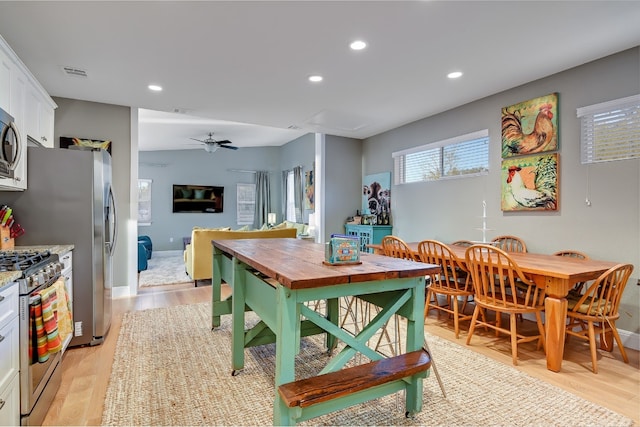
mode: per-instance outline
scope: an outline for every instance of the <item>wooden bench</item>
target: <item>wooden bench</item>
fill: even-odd
[[[298,407],[303,408],[332,400],[366,391],[372,388],[386,384],[419,374],[425,373],[431,366],[431,359],[429,354],[423,349],[412,352],[363,364],[333,372],[284,384],[278,387],[279,395],[286,406],[290,408]],[[354,400],[354,404],[359,402]]]

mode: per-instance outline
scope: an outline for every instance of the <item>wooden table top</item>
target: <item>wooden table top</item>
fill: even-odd
[[[324,245],[308,241],[292,239],[265,238],[267,239],[246,239],[212,240],[213,246],[225,253],[235,257],[242,262],[291,289],[302,289],[341,284],[426,276],[440,271],[440,266],[436,265],[409,261],[378,255],[361,253],[362,264],[333,266],[323,264],[324,258]]]
[[[564,257],[547,254],[527,253],[508,253],[511,257],[525,273],[567,280],[573,283],[589,280],[592,280],[618,263],[609,261],[589,260],[585,260],[569,257]],[[463,246],[447,244],[460,263],[465,263],[465,253],[467,248]],[[417,255],[417,249],[419,242],[406,242],[410,249]],[[382,250],[381,245],[368,245],[378,251]]]

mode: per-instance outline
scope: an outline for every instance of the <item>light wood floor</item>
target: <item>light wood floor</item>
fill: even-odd
[[[211,286],[192,287],[194,285],[171,285],[162,287],[143,288],[137,297],[114,300],[111,330],[102,346],[71,348],[66,352],[62,362],[63,376],[61,387],[42,425],[100,425],[104,399],[123,314],[132,311],[209,301],[211,294]],[[599,352],[598,367],[600,372],[596,375],[592,373],[588,346],[573,338],[565,350],[565,358],[561,373],[554,373],[547,370],[543,352],[535,350],[535,345],[519,345],[519,364],[517,368],[527,373],[629,417],[640,426],[640,371],[638,351],[627,350],[630,363],[624,364],[616,347],[612,353]],[[493,335],[480,332],[475,334],[469,348],[503,363],[511,365],[510,345],[507,337],[496,339]],[[453,327],[444,316],[438,317],[433,311],[424,323],[428,332],[464,345],[466,338],[467,323],[462,324],[463,331],[457,341],[453,334]]]

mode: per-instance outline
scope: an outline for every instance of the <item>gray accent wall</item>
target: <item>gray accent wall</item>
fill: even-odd
[[[619,328],[636,333],[640,332],[639,310],[640,286],[636,285],[640,271],[640,159],[585,165],[580,164],[580,122],[576,115],[576,108],[634,95],[640,93],[640,46],[610,56],[406,125],[367,139],[363,145],[363,175],[393,170],[392,152],[446,139],[482,129],[488,129],[490,138],[490,173],[486,176],[401,185],[392,185],[391,206],[394,234],[410,242],[433,237],[447,243],[458,239],[481,240],[482,201],[487,200],[487,239],[504,234],[518,235],[525,240],[530,252],[551,253],[563,249],[578,249],[597,259],[633,264],[635,269],[623,295]],[[502,212],[500,207],[501,171],[501,108],[555,92],[559,93],[559,150],[560,156],[559,179],[559,209],[554,212]],[[464,85],[464,78],[455,84]],[[587,197],[591,202],[590,207],[585,202]]]
[[[332,233],[345,233],[344,225],[347,217],[355,215],[357,209],[361,209],[362,179],[362,141],[357,139],[325,135],[325,231],[324,236],[326,242]]]
[[[117,238],[113,261],[114,286],[129,286],[130,281],[135,279],[136,257],[130,255],[135,248],[130,244],[132,239],[129,235],[132,230],[127,226],[138,219],[131,215],[131,206],[132,200],[137,200],[137,194],[132,198],[130,182],[134,178],[132,172],[131,109],[127,107],[58,97],[53,97],[56,104],[54,131],[55,146],[59,147],[60,136],[91,139],[112,140],[112,175],[118,222]],[[73,173],[73,171],[52,171],[48,173]]]

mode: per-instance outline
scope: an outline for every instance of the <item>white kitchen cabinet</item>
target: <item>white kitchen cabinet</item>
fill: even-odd
[[[18,289],[18,283],[14,282],[0,289],[0,425],[20,425],[19,388],[18,374],[19,370],[19,356]]]
[[[20,425],[20,408],[19,379],[16,375],[6,386],[4,389],[0,389],[0,426],[16,426]]]
[[[14,175],[13,179],[0,177],[0,191],[11,190],[25,190],[27,186],[27,135],[45,147],[54,147],[54,111],[57,106],[51,98],[4,39],[0,35],[0,107],[13,117],[20,137],[20,149],[21,157],[14,170]]]
[[[14,67],[11,65],[13,64],[8,54],[0,47],[0,108],[8,112],[10,111],[10,99],[11,77],[12,71]]]
[[[53,129],[54,117],[54,104],[49,97],[45,97],[34,85],[30,85],[26,98],[26,134],[24,138],[26,141],[26,136],[30,137],[40,144],[46,147],[53,148],[54,144],[54,133]]]

